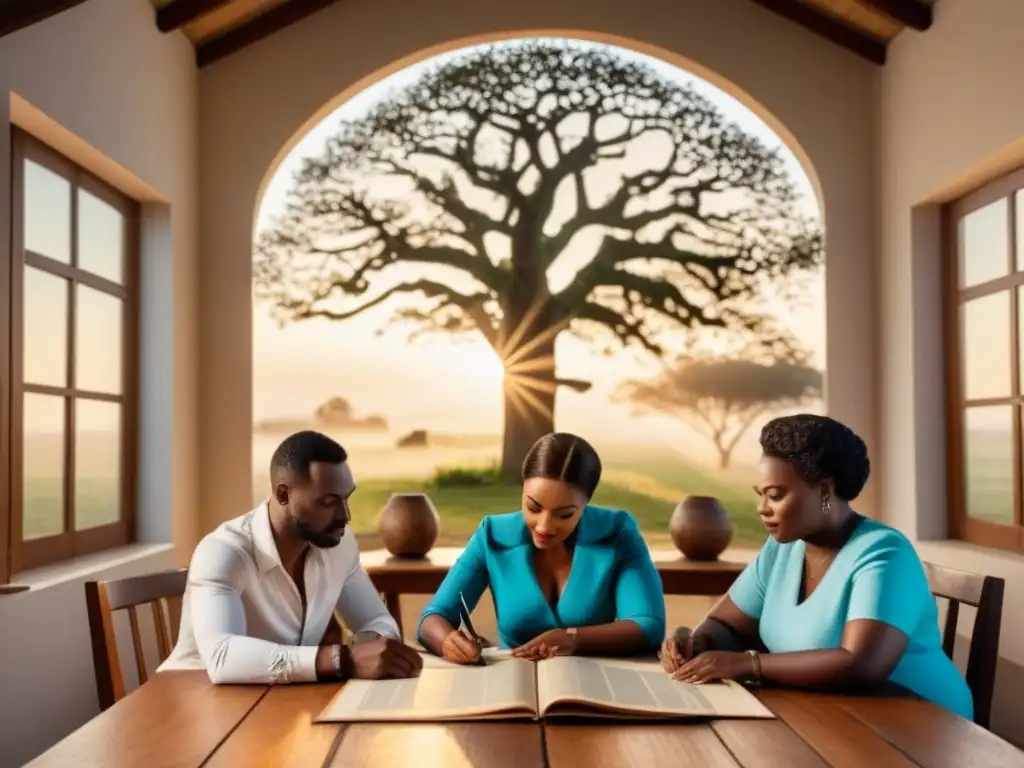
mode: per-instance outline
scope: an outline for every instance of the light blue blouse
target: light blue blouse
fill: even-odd
[[[862,519],[819,583],[803,603],[799,602],[804,563],[805,546],[802,541],[780,544],[770,537],[753,562],[749,564],[728,592],[731,599],[745,614],[759,621],[759,634],[770,652],[790,652],[840,647],[845,623],[859,619],[874,619],[890,625],[908,635],[909,645],[889,680],[966,718],[973,719],[973,699],[965,680],[941,648],[936,601],[930,590],[922,564],[910,542],[899,531],[878,521]]]
[[[619,620],[632,620],[642,628],[651,649],[658,647],[664,639],[666,618],[662,582],[634,518],[629,513],[587,505],[574,534],[575,543],[571,568],[565,587],[554,607],[547,601],[534,572],[534,547],[521,511],[485,517],[420,618],[420,625],[425,617],[434,613],[445,617],[452,626],[459,626],[459,594],[463,595],[471,612],[489,586],[496,609],[500,646],[507,648],[520,646],[547,630],[597,625]]]

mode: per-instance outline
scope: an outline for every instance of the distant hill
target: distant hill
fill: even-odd
[[[295,417],[278,418],[259,421],[254,426],[254,431],[277,434],[282,433],[288,434],[307,429],[318,429],[340,431],[387,432],[389,428],[386,418],[380,415],[374,414],[364,417],[356,417],[348,400],[335,395],[322,404],[316,409],[311,418]]]
[[[315,425],[311,419],[291,418],[280,418],[263,420],[254,423],[253,428],[256,432],[286,435],[309,429],[315,429]]]

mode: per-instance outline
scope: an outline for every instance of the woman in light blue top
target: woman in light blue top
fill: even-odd
[[[801,415],[771,420],[761,432],[762,459],[758,486],[759,513],[771,536],[753,561],[695,631],[679,630],[661,648],[662,665],[679,681],[704,682],[722,678],[753,678],[787,686],[824,687],[876,684],[891,681],[966,718],[973,718],[973,697],[963,677],[941,648],[936,604],[921,563],[911,543],[896,529],[858,515],[849,507],[867,481],[870,467],[864,442],[848,428],[825,416]],[[704,650],[734,643],[721,643],[723,633],[734,638],[745,651]]]
[[[588,504],[600,480],[601,462],[596,452],[583,438],[556,432],[540,439],[530,450],[523,464],[523,505],[521,511],[485,517],[421,617],[418,633],[421,644],[449,661],[468,664],[478,660],[481,648],[470,636],[458,630],[462,597],[472,612],[484,590],[490,588],[495,607],[501,645],[521,657],[535,660],[556,654],[626,655],[651,651],[659,646],[665,635],[665,607],[660,577],[634,519],[627,512],[610,510]]]

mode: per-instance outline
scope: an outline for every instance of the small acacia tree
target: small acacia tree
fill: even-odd
[[[755,421],[769,411],[806,404],[820,398],[823,378],[822,372],[799,361],[778,360],[768,363],[740,359],[690,358],[681,359],[654,378],[646,381],[627,381],[620,388],[617,397],[632,403],[640,412],[656,412],[679,419],[709,439],[717,451],[719,469],[728,468],[734,448]]]
[[[556,376],[555,342],[562,332],[642,347],[660,356],[662,336],[700,327],[734,327],[769,344],[779,342],[746,303],[768,283],[821,261],[821,239],[815,224],[797,216],[795,187],[778,153],[733,123],[690,85],[666,78],[648,66],[611,48],[550,39],[474,48],[436,66],[359,117],[342,122],[319,157],[307,159],[297,173],[283,214],[258,237],[253,261],[257,299],[270,303],[281,322],[323,318],[341,322],[386,303],[413,333],[481,334],[505,364],[505,427],[502,465],[506,476],[516,476],[526,450],[537,437],[553,429],[556,391],[562,385],[585,391],[588,382]],[[553,289],[548,276],[559,257],[577,247],[586,233],[598,234],[590,258],[565,287]]]

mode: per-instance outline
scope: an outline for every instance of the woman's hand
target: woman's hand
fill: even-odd
[[[458,630],[453,630],[445,637],[440,650],[443,659],[452,663],[465,665],[473,664],[480,658],[481,648],[472,638]]]
[[[685,663],[707,650],[707,640],[705,636],[694,632],[687,627],[678,627],[673,634],[664,641],[658,655],[662,668],[671,675]]]
[[[753,658],[750,654],[743,652],[717,651],[707,651],[685,662],[671,674],[672,679],[683,682],[698,684],[717,680],[741,678],[755,675],[756,671]]]
[[[532,661],[538,661],[558,655],[572,655],[576,649],[576,642],[569,633],[562,629],[556,629],[545,632],[511,651],[511,656]]]

